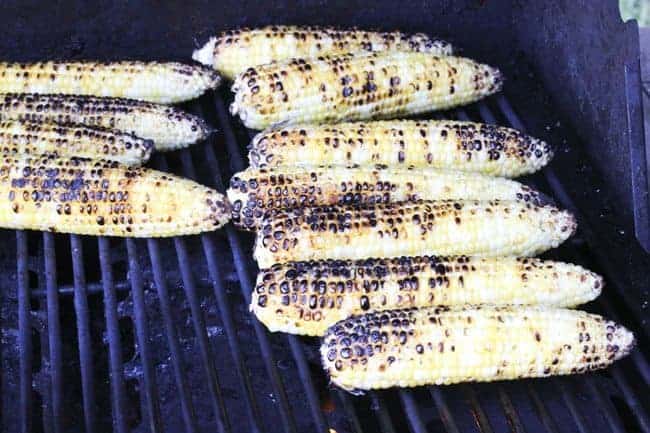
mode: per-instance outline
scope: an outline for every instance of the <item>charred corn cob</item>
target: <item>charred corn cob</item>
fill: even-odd
[[[422,52],[441,55],[451,55],[452,51],[451,45],[439,39],[435,39],[421,33],[409,35],[399,32],[379,32],[356,30],[342,30],[326,27],[294,26],[267,26],[262,28],[233,30],[223,32],[217,37],[211,38],[204,46],[193,53],[193,59],[199,62],[213,67],[226,77],[232,79],[235,75],[244,71],[249,67],[296,58],[308,58],[329,55],[370,51],[407,51]]]
[[[515,201],[425,201],[416,203],[382,204],[367,206],[330,206],[279,211],[262,219],[256,241],[255,256],[261,268],[289,261],[332,259],[351,259],[429,255],[523,256],[534,255],[557,246],[574,232],[576,224],[571,214],[551,206],[537,206]]]
[[[540,205],[541,198],[538,192],[527,186],[512,180],[487,176],[479,174],[434,169],[363,167],[348,168],[339,166],[329,167],[305,167],[281,167],[274,169],[247,169],[231,178],[228,197],[233,208],[232,220],[236,225],[248,229],[255,229],[266,212],[281,209],[290,209],[303,206],[317,206],[341,204],[365,204],[407,202],[423,200],[465,199],[472,200],[521,200]]]
[[[491,125],[460,121],[420,121],[396,120],[359,123],[343,123],[335,125],[285,127],[281,129],[261,132],[251,141],[249,159],[252,167],[259,168],[287,165],[355,165],[368,166],[378,164],[399,167],[428,167],[454,169],[507,177],[514,177],[534,172],[545,166],[554,155],[550,145],[513,129]]]
[[[203,119],[173,107],[129,99],[66,95],[16,94],[0,95],[0,120],[18,120],[36,122],[51,122],[63,124],[81,124],[94,127],[108,128],[130,133],[142,138],[153,140],[157,150],[171,150],[181,148],[205,139],[210,132]]]
[[[229,215],[229,207],[224,197],[215,191],[191,181],[151,169],[124,167],[114,162],[74,158],[68,159],[58,159],[50,156],[28,157],[3,156],[1,160],[0,171],[0,227],[95,235],[138,237],[161,237],[193,234],[218,228],[227,222]]]
[[[214,88],[219,84],[220,78],[216,72],[204,67],[173,63],[124,61],[112,63],[82,62],[0,63],[0,93],[32,93],[86,95],[109,97],[119,97],[163,103],[176,103],[196,98],[208,90]]]
[[[411,307],[454,306],[471,304],[575,306],[596,299],[604,286],[602,277],[579,266],[565,263],[528,258],[482,258],[462,256],[450,257],[420,256],[389,259],[371,259],[352,261],[291,262],[260,270],[250,306],[251,311],[271,330],[305,335],[322,336],[328,327],[345,318],[368,311],[377,311]]]
[[[333,383],[349,391],[356,391],[397,386],[405,387],[429,384],[439,385],[470,381],[490,381],[580,373],[605,367],[628,354],[634,346],[634,335],[622,326],[596,315],[580,311],[542,307],[486,307],[453,309],[435,308],[395,310],[355,316],[337,323],[326,332],[321,348],[322,362]]]
[[[0,152],[5,155],[33,155],[46,154],[63,157],[73,157],[102,158],[119,162],[125,165],[139,165],[148,160],[154,147],[152,141],[139,138],[133,135],[111,130],[94,128],[78,125],[60,125],[52,123],[37,123],[9,120],[11,121],[0,121]]]
[[[298,59],[250,68],[236,78],[232,87],[236,97],[231,107],[231,114],[237,114],[248,128],[261,129],[272,126],[306,123],[329,123],[351,120],[390,118],[447,108],[472,102],[500,90],[502,82],[501,74],[497,69],[458,57],[443,57],[426,53],[402,52],[376,52],[356,55],[352,54],[307,60]]]

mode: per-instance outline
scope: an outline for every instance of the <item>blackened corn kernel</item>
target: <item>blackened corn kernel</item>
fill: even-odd
[[[333,383],[351,392],[400,386],[437,385],[473,381],[492,381],[580,373],[606,367],[629,353],[634,346],[634,335],[622,326],[598,316],[580,311],[538,306],[514,307],[468,306],[460,308],[432,308],[397,310],[354,316],[339,322],[329,328],[323,339],[321,350],[323,365]],[[350,351],[344,342],[354,334],[361,351]],[[578,342],[580,332],[591,335],[590,345],[583,345]],[[371,341],[376,334],[387,335],[385,341]],[[372,349],[372,357],[368,353],[367,348]],[[392,324],[398,318],[399,325]]]

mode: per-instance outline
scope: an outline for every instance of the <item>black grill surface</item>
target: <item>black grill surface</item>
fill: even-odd
[[[620,51],[633,25],[611,39],[595,32],[581,33],[583,27],[623,27],[612,16],[615,1],[438,1],[364,2],[268,1],[263,8],[254,0],[218,3],[205,0],[182,2],[82,2],[67,0],[47,9],[35,1],[0,2],[0,56],[22,61],[49,58],[134,58],[187,60],[193,37],[203,38],[221,28],[272,23],[340,24],[423,31],[453,40],[468,55],[500,66],[506,73],[505,93],[457,111],[435,115],[441,118],[469,119],[515,127],[558,145],[557,155],[548,168],[523,180],[541,190],[579,217],[579,233],[546,257],[578,263],[606,276],[604,295],[584,308],[619,321],[637,333],[638,349],[610,369],[581,376],[371,392],[356,398],[329,385],[318,360],[318,340],[269,333],[247,310],[257,268],[252,258],[252,236],[230,227],[205,235],[161,240],[128,240],[0,230],[0,424],[5,432],[312,432],[491,432],[571,432],[650,432],[648,341],[650,323],[647,319],[650,257],[640,246],[647,238],[647,194],[644,148],[639,139],[639,93],[630,46]],[[246,167],[246,147],[251,135],[226,113],[231,94],[223,89],[185,107],[203,116],[218,131],[205,142],[182,151],[156,156],[150,166],[198,180],[223,192],[231,174]],[[607,168],[623,171],[618,185]],[[580,77],[599,82],[597,86],[583,86]]]
[[[256,269],[251,253],[252,237],[230,227],[200,236],[160,240],[126,240],[26,232],[3,232],[7,253],[15,255],[15,260],[4,260],[3,274],[15,276],[15,290],[2,290],[2,424],[4,431],[87,432],[211,431],[300,432],[306,431],[369,432],[434,431],[461,432],[600,432],[649,431],[647,390],[650,370],[645,352],[646,335],[639,331],[640,349],[606,371],[572,377],[371,392],[360,398],[328,386],[317,355],[317,340],[268,333],[247,310]],[[191,149],[156,157],[152,166],[191,177],[222,191],[231,173],[246,167],[245,146],[250,136],[227,115],[227,92],[206,96],[189,108],[209,120],[220,132]],[[583,220],[578,235],[549,256],[579,263],[604,274],[609,284],[601,298],[586,307],[639,330],[643,319],[625,306],[620,272],[607,264],[608,251],[598,251],[597,236]],[[500,123],[527,130],[505,96],[497,96],[479,104],[438,116]],[[559,204],[580,214],[556,174],[556,168],[577,158],[571,147],[561,146],[557,159],[550,167],[526,181],[552,196]]]

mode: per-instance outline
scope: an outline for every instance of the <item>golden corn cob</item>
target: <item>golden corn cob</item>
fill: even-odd
[[[321,348],[322,363],[333,383],[351,392],[397,386],[406,387],[430,384],[438,385],[472,381],[491,381],[581,373],[605,367],[628,354],[634,346],[634,335],[621,325],[598,316],[581,311],[538,306],[518,307],[491,307],[486,306],[452,309],[443,307],[435,308],[394,310],[355,316],[337,323],[326,332]]]
[[[151,62],[123,61],[114,63],[82,62],[0,63],[0,93],[31,93],[88,95],[106,97],[119,97],[163,103],[176,103],[196,98],[208,90],[218,86],[220,79],[217,73],[209,68],[170,62],[166,63]]]
[[[521,200],[539,205],[542,199],[537,191],[516,181],[471,173],[435,169],[363,167],[348,168],[339,166],[327,167],[290,167],[286,166],[273,169],[248,169],[237,174],[231,178],[228,197],[233,209],[232,221],[238,226],[248,229],[255,229],[266,212],[281,209],[289,209],[305,206],[317,206],[341,204],[370,204],[454,199],[477,200]]]
[[[32,94],[0,94],[0,120],[18,120],[36,122],[51,122],[63,124],[81,124],[94,127],[108,128],[130,133],[142,138],[153,140],[156,149],[163,151],[181,148],[205,139],[210,132],[204,121],[198,117],[173,107],[141,101],[119,98],[104,98],[87,96]]]
[[[230,108],[232,114],[238,114],[245,126],[255,129],[304,123],[329,123],[351,120],[390,118],[448,108],[472,102],[500,90],[502,82],[501,73],[496,69],[464,58],[439,56],[426,53],[406,52],[375,52],[356,55],[352,54],[307,60],[298,59],[250,68],[236,77],[232,88],[236,96]]]
[[[112,161],[82,159],[78,158],[58,159],[50,156],[26,157],[3,156],[1,160],[0,171],[0,227],[93,235],[136,237],[164,237],[191,234],[217,229],[228,221],[230,210],[225,197],[213,190],[194,182],[169,174],[145,168],[124,167]]]
[[[126,165],[140,165],[149,159],[153,146],[153,141],[139,138],[131,134],[110,130],[77,125],[62,125],[51,123],[38,123],[8,120],[10,121],[0,121],[0,152],[5,155],[33,155],[48,154],[52,156],[71,157],[101,158],[116,161]]]
[[[377,32],[354,29],[350,30],[341,30],[328,27],[294,26],[266,26],[261,28],[232,30],[223,32],[217,37],[211,38],[204,46],[193,53],[193,59],[199,62],[213,67],[226,77],[230,79],[250,67],[293,58],[309,58],[318,56],[371,51],[407,51],[422,52],[441,55],[451,55],[452,49],[450,44],[439,39],[435,39],[421,33],[411,35],[398,32]]]
[[[551,206],[537,206],[515,201],[425,201],[416,203],[384,204],[368,206],[331,206],[278,211],[262,220],[256,241],[255,256],[261,268],[289,261],[332,259],[358,259],[374,257],[391,257],[429,255],[524,256],[534,255],[557,246],[574,232],[577,224],[571,214]]]
[[[535,304],[564,307],[570,307],[588,302],[598,297],[604,284],[602,277],[577,265],[529,258],[484,258],[461,256],[450,257],[421,256],[389,259],[371,259],[352,261],[291,262],[260,270],[250,305],[251,310],[270,330],[321,337],[328,327],[345,318],[368,311],[377,311],[411,307],[454,306],[470,304],[515,305]]]
[[[507,177],[514,177],[535,172],[546,165],[553,158],[553,149],[549,144],[510,128],[464,121],[436,120],[424,121],[396,120],[390,121],[343,123],[335,125],[305,125],[265,131],[255,136],[250,146],[249,160],[252,167],[259,168],[287,165],[355,165],[368,166],[379,164],[395,167],[421,167],[453,169]]]

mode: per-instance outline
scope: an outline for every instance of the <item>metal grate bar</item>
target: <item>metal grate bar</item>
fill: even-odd
[[[182,415],[186,430],[191,433],[197,431],[196,416],[183,371],[181,350],[179,345],[178,336],[174,323],[171,310],[170,299],[166,282],[163,276],[158,240],[154,239],[148,239],[147,244],[153,272],[154,279],[166,334],[169,347],[176,386],[179,393]]]
[[[539,417],[545,428],[549,433],[559,433],[557,427],[553,418],[549,414],[547,409],[539,395],[531,384],[530,382],[526,385],[530,396],[534,403],[539,415]]]
[[[240,381],[242,381],[247,392],[246,397],[247,409],[251,417],[250,421],[251,427],[254,431],[261,431],[256,414],[257,412],[257,406],[254,402],[254,393],[245,373],[243,366],[243,361],[237,368],[241,370],[240,377]],[[191,158],[189,150],[184,150],[181,155],[181,159],[185,176],[196,181],[196,171]],[[223,298],[223,289],[221,286],[218,296],[222,299],[224,307],[223,309],[228,311],[228,317],[230,317],[226,302]],[[201,236],[204,249],[206,244],[211,242],[209,235],[205,234]],[[212,260],[208,259],[208,255],[206,253],[206,259],[211,261],[213,265],[213,270],[217,270],[216,263],[213,262],[214,256],[211,257]],[[230,319],[230,326],[234,331],[234,325]],[[233,332],[233,342],[236,343],[235,332]],[[241,354],[238,349],[237,354],[241,359]],[[209,271],[211,274],[216,272]]]
[[[63,404],[62,399],[63,395],[62,348],[61,333],[59,315],[59,304],[57,288],[57,280],[55,246],[54,235],[46,232],[43,235],[43,242],[45,277],[45,281],[47,294],[47,323],[49,354],[50,387],[50,402],[52,410],[52,423],[53,431],[57,433],[62,431],[62,426],[61,422],[62,418]]]
[[[519,417],[518,413],[513,404],[512,400],[506,391],[501,384],[497,385],[498,389],[498,397],[501,404],[504,410],[507,421],[511,428],[511,430],[517,433],[525,433],[526,431]]]
[[[587,433],[587,429],[585,425],[584,421],[578,410],[576,406],[575,399],[571,396],[569,392],[566,388],[564,382],[560,379],[554,378],[552,380],[556,387],[560,389],[562,397],[575,422],[579,432],[582,433]]]
[[[353,404],[350,398],[344,390],[336,389],[336,394],[341,402],[346,413],[349,421],[352,426],[354,432],[358,433],[362,433],[363,431],[362,427]]]
[[[438,386],[432,386],[428,388],[440,415],[441,420],[443,424],[447,433],[460,433],[458,426],[457,426],[453,416],[450,411],[442,392]]]
[[[104,311],[109,348],[109,360],[111,395],[111,401],[113,424],[113,429],[118,433],[127,433],[125,394],[124,373],[123,365],[121,340],[118,323],[117,306],[117,300],[115,294],[113,273],[112,273],[109,242],[107,238],[101,237],[98,240],[98,248],[104,299]]]
[[[135,320],[136,336],[143,371],[144,389],[144,403],[149,429],[152,433],[161,431],[161,425],[158,394],[156,389],[155,376],[152,366],[153,365],[149,349],[148,330],[145,306],[141,268],[137,256],[137,248],[134,239],[126,239],[126,243],[128,255],[129,271],[132,289],[133,307]]]
[[[285,389],[282,383],[266,330],[258,321],[253,319],[252,323],[272,386],[281,408],[280,413],[283,424],[284,430],[288,432],[296,432],[296,427],[292,416]],[[240,241],[235,230],[231,224],[225,227],[227,236],[233,255],[233,259],[240,284],[240,288],[245,301],[250,304],[252,282],[246,268],[246,261]],[[227,114],[222,99],[217,96],[214,101],[221,127],[228,147],[236,147],[237,143],[234,134],[227,118]],[[215,158],[207,158],[213,171],[215,182],[220,191],[224,190],[221,174]],[[211,152],[206,151],[209,157]],[[209,150],[212,146],[206,146]]]
[[[624,433],[625,430],[619,417],[610,401],[604,398],[605,391],[599,390],[592,375],[586,375],[583,379],[585,384],[596,401],[599,407],[603,409],[605,418],[611,431],[615,433]]]
[[[298,369],[298,373],[302,383],[303,383],[317,430],[323,433],[328,433],[327,425],[320,407],[320,401],[314,384],[309,369],[301,344],[297,337],[294,335],[287,335],[290,347]]]
[[[406,389],[399,389],[397,391],[408,419],[409,424],[413,433],[426,433],[427,431],[426,427],[423,422],[419,413],[416,402],[411,391]]]
[[[371,401],[372,407],[376,408],[377,415],[380,422],[380,427],[383,433],[395,433],[395,429],[384,400],[377,391],[371,391],[367,394],[369,394]]]
[[[91,433],[95,431],[96,410],[93,371],[93,363],[87,294],[85,290],[85,277],[83,251],[81,238],[76,235],[71,235],[70,240],[72,256],[73,276],[75,292],[74,297],[74,305],[76,316],[77,333],[79,348],[79,358],[82,384],[83,404],[85,428],[86,432]]]
[[[611,373],[638,421],[645,429],[650,429],[650,422],[647,414],[622,374],[618,365],[613,365],[610,369]],[[563,206],[568,208],[577,215],[579,215],[579,211],[550,167],[544,170],[545,177],[550,186],[553,190],[555,196],[559,199]],[[617,276],[618,274],[602,256],[598,248],[591,249],[600,267],[605,271],[605,275],[613,287],[617,288],[617,293],[622,295],[625,291],[618,287],[619,282]],[[526,130],[523,124],[506,98],[500,95],[497,99],[497,104],[510,124],[514,127],[522,131]],[[580,230],[584,232],[592,232],[588,224],[582,224]],[[615,421],[607,421],[612,425]],[[593,240],[594,235],[590,233],[590,236]],[[585,221],[583,217],[580,221]]]
[[[481,432],[486,433],[494,433],[488,419],[483,409],[482,408],[475,391],[469,384],[460,384],[459,386],[467,401],[471,404],[472,408],[473,415],[479,427]]]
[[[262,431],[259,425],[261,418],[253,389],[250,380],[250,376],[246,367],[237,337],[235,325],[232,318],[230,306],[225,294],[225,289],[221,272],[215,258],[218,256],[215,244],[212,238],[207,235],[203,235],[201,239],[215,296],[219,310],[222,322],[226,330],[226,334],[229,346],[237,372],[241,387],[245,392],[244,395],[252,429],[255,431]],[[216,165],[216,159],[212,145],[206,145],[206,150],[207,158],[211,165]]]
[[[216,373],[216,367],[214,363],[214,357],[207,336],[205,322],[191,271],[191,265],[185,242],[182,238],[175,238],[174,242],[176,249],[178,261],[182,276],[183,285],[190,307],[194,329],[197,339],[199,351],[203,366],[210,394],[212,407],[217,424],[218,430],[221,432],[230,431],[220,386]]]
[[[586,219],[581,217],[581,213],[569,195],[551,167],[546,167],[543,171],[544,176],[549,185],[552,189],[555,196],[562,204],[565,207],[573,212],[581,222],[580,231],[593,241],[598,241],[599,235],[593,231]],[[595,258],[598,265],[608,280],[618,284],[623,276],[618,271],[607,257],[608,252],[603,251],[599,248],[592,248],[591,252]],[[526,130],[522,122],[507,99],[502,94],[496,98],[496,103],[512,127],[525,132]],[[636,299],[632,299],[626,290],[617,290],[617,294],[623,299],[626,305],[632,313],[635,319],[640,325],[641,329],[644,329],[644,316],[642,310],[638,309],[638,303]]]
[[[566,405],[573,417],[579,430],[583,433],[587,431],[584,420],[579,412],[577,402],[575,401],[574,394],[567,389],[568,381],[562,378],[553,379],[554,384],[559,388]],[[603,402],[595,388],[589,387],[590,390],[594,391],[593,396],[594,401],[601,403],[600,406],[601,412],[605,414],[608,425],[613,426],[620,423],[616,414],[611,411],[607,410]],[[479,102],[478,106],[480,115],[486,123],[496,123],[496,118],[491,111],[485,102]],[[523,125],[519,122],[517,128],[524,131]],[[511,126],[515,126],[511,121]],[[589,380],[589,378],[584,379]]]
[[[327,425],[320,407],[320,401],[311,376],[301,344],[295,335],[286,335],[291,350],[298,369],[298,373],[305,390],[310,407],[311,413],[318,431],[325,433],[327,432]],[[244,170],[245,161],[237,145],[237,141],[233,141],[229,148],[229,152],[236,171]],[[218,98],[218,115],[223,116],[225,109],[222,99]],[[230,129],[232,139],[234,140],[234,135]],[[250,288],[249,292],[254,288],[251,283]],[[250,303],[250,299],[247,299],[247,303]]]
[[[27,232],[23,231],[16,231],[17,251],[16,256],[17,262],[18,317],[19,333],[18,337],[20,358],[20,424],[21,432],[27,433],[31,431],[32,423],[32,354],[30,304],[30,290],[28,282],[28,271],[27,267],[28,261]]]
[[[216,373],[216,367],[214,363],[214,357],[207,337],[205,321],[198,297],[196,291],[196,284],[191,269],[191,263],[185,242],[182,238],[174,238],[175,248],[183,282],[183,286],[190,306],[195,333],[199,344],[199,350],[205,370],[206,375],[209,380],[208,385],[211,396],[213,409],[217,422],[218,427],[220,431],[230,431],[229,425],[226,413],[221,390]],[[184,149],[181,154],[182,163],[185,177],[196,180],[196,175],[188,149]],[[166,160],[162,157],[165,166],[167,166]]]

